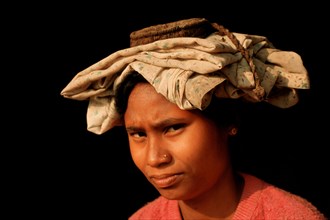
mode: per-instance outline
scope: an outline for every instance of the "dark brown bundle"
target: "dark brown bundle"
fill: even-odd
[[[151,43],[158,40],[171,38],[178,37],[193,37],[204,38],[216,31],[217,31],[207,19],[203,18],[193,18],[162,24],[152,26],[135,31],[130,34],[130,45],[131,47],[135,46],[140,45]]]

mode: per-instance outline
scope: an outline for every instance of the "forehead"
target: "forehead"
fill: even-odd
[[[131,102],[136,100],[137,99],[141,100],[145,99],[147,100],[152,97],[160,99],[163,99],[167,101],[165,97],[158,93],[157,92],[153,86],[148,83],[139,83],[135,85],[135,86],[132,90],[129,96],[128,102]],[[158,96],[160,97],[157,97]]]
[[[166,99],[163,95],[159,94],[150,84],[146,83],[138,83],[134,88],[131,93],[129,97],[126,111],[124,117],[126,125],[128,123],[142,121],[152,121],[156,122],[168,118],[184,118],[191,117],[195,115],[192,111],[182,110],[175,104]]]
[[[133,89],[128,99],[127,108],[126,113],[137,113],[142,111],[145,114],[149,114],[156,111],[157,109],[157,112],[161,111],[165,111],[171,109],[175,109],[180,110],[178,106],[176,104],[172,103],[168,100],[161,94],[156,91],[153,86],[148,83],[138,83]]]

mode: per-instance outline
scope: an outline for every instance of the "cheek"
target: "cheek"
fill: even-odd
[[[228,155],[226,139],[220,134],[214,130],[196,130],[199,132],[192,132],[189,136],[185,137],[187,143],[180,153],[177,154],[182,156],[180,157],[191,164],[196,164],[197,166],[193,168],[195,169],[207,170],[209,167],[213,167],[216,169],[224,166],[228,163],[228,159],[229,155]]]
[[[140,148],[134,144],[133,145],[130,141],[129,143],[130,153],[133,161],[137,168],[143,172],[144,162],[146,162],[145,155],[145,154],[142,150],[138,150],[142,148]]]

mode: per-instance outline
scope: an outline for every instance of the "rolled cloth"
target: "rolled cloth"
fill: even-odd
[[[223,98],[243,99],[250,102],[259,102],[264,101],[281,108],[287,108],[295,105],[298,101],[297,89],[309,89],[310,85],[307,71],[304,66],[301,57],[295,52],[276,49],[264,36],[253,35],[231,32],[216,23],[211,23],[203,18],[193,18],[149,27],[131,33],[131,47],[117,51],[76,74],[66,87],[60,93],[66,98],[80,100],[89,100],[87,112],[87,130],[97,134],[101,134],[116,126],[122,125],[122,116],[116,111],[114,100],[116,89],[126,76],[135,71],[139,73],[160,93],[173,103],[177,104],[179,108],[188,110],[193,109],[198,109],[202,110],[208,106],[212,97]]]

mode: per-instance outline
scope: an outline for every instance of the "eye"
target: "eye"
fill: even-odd
[[[128,135],[134,138],[141,138],[146,136],[145,132],[129,132]]]
[[[185,125],[183,124],[177,124],[169,126],[165,129],[165,132],[176,132],[185,127]]]

